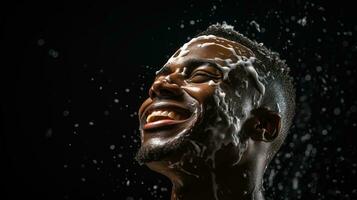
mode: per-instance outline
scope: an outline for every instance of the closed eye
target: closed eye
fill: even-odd
[[[220,78],[220,76],[212,74],[208,72],[201,70],[197,70],[193,72],[189,79],[189,82],[196,83],[201,83],[206,82],[212,80],[216,80]]]

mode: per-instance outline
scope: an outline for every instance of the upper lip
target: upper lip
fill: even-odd
[[[146,119],[151,112],[155,110],[170,110],[183,114],[187,116],[191,115],[192,112],[191,109],[179,103],[172,101],[161,101],[159,102],[154,102],[147,106],[142,113],[141,118],[140,116],[141,124],[142,125],[144,125],[146,123]]]

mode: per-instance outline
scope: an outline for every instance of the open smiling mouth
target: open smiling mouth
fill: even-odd
[[[145,112],[146,113],[144,119],[143,118],[144,124],[143,129],[149,131],[153,131],[156,129],[163,128],[167,128],[172,126],[178,124],[185,122],[189,119],[192,113],[187,109],[182,108],[180,107],[172,106],[166,105],[168,106],[152,106],[154,107]]]

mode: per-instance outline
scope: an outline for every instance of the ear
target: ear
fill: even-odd
[[[254,140],[259,141],[270,142],[272,141],[279,135],[281,127],[281,118],[279,114],[266,108],[260,108],[256,109],[251,112],[253,116],[253,117],[247,120],[245,124],[246,134],[246,135]]]

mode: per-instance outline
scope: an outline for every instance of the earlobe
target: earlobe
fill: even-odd
[[[281,126],[281,118],[279,114],[275,112],[271,111],[266,108],[259,108],[252,111],[253,117],[247,120],[246,125],[247,136],[257,141],[271,142],[272,141],[279,135]]]

